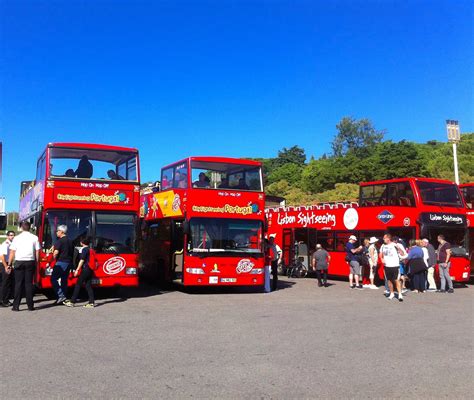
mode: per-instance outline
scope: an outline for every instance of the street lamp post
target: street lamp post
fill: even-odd
[[[460,131],[459,122],[455,120],[446,120],[446,127],[447,131],[448,141],[453,144],[454,171],[455,175],[455,181],[458,186],[460,182],[459,179],[458,165],[457,156],[457,145],[460,141]]]

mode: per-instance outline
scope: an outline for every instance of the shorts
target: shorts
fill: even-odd
[[[400,267],[398,268],[400,268],[399,273],[400,271],[400,275],[406,275],[405,266],[403,263],[400,263]]]
[[[361,275],[361,266],[359,262],[355,260],[353,260],[349,262],[350,272],[350,274],[357,275]]]
[[[384,271],[385,277],[388,281],[395,281],[399,279],[400,269],[399,267],[384,267]]]

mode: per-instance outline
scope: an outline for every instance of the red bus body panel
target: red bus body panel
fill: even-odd
[[[466,184],[460,185],[461,191],[464,197],[466,205],[466,211],[468,222],[468,227],[469,255],[471,266],[471,276],[474,276],[474,183],[468,183]],[[469,196],[466,194],[469,190]]]

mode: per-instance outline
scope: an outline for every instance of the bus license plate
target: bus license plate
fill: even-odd
[[[237,280],[237,278],[221,278],[221,282],[224,283],[235,283]]]
[[[210,276],[209,279],[209,284],[217,284],[218,282],[218,277],[216,276]]]

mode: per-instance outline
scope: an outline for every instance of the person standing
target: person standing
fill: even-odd
[[[376,245],[377,241],[379,240],[375,237],[371,237],[369,240],[368,257],[370,269],[369,276],[370,284],[369,288],[372,289],[378,289],[378,288],[375,284],[375,275],[377,270],[378,260],[378,251]]]
[[[331,259],[329,253],[324,249],[323,249],[321,244],[316,244],[316,250],[313,254],[312,261],[312,268],[316,273],[317,278],[318,282],[318,287],[323,287],[321,286],[328,287],[327,281],[327,277],[328,269]]]
[[[58,298],[57,303],[62,303],[66,300],[69,272],[72,264],[74,248],[72,243],[67,236],[67,225],[59,225],[56,232],[58,239],[55,244],[54,247],[53,257],[56,261],[52,272],[51,279],[52,286]],[[62,283],[58,283],[60,279]]]
[[[269,241],[266,237],[265,239],[264,250],[264,261],[265,259],[264,266],[264,291],[265,293],[269,293],[271,291],[270,284],[271,265],[272,259],[272,251],[270,248]]]
[[[411,276],[413,285],[413,291],[416,293],[423,293],[425,288],[425,273],[427,266],[424,259],[424,253],[420,245],[421,241],[411,239],[410,242],[410,247],[406,261],[407,265],[409,269],[409,275]]]
[[[0,294],[0,306],[5,307],[9,307],[13,305],[10,300],[12,293],[12,287],[13,277],[12,268],[8,265],[9,261],[10,246],[16,234],[12,231],[8,231],[6,236],[8,237],[0,247],[0,259],[1,265],[0,265],[2,280]]]
[[[434,277],[435,267],[437,259],[436,255],[436,251],[433,245],[425,237],[422,241],[422,245],[427,249],[428,253],[428,260],[427,277],[428,287],[427,292],[434,292],[437,290],[436,283]]]
[[[86,308],[94,308],[95,306],[93,289],[92,288],[92,280],[94,275],[93,271],[91,267],[91,250],[89,246],[91,241],[90,238],[85,238],[80,241],[82,247],[79,251],[79,263],[77,268],[74,273],[74,277],[80,276],[79,277],[75,286],[73,294],[71,300],[64,301],[64,305],[72,308],[75,304],[79,295],[80,288],[84,283],[88,296],[88,303],[83,306]]]
[[[92,177],[93,173],[93,166],[90,162],[87,155],[83,155],[80,160],[77,169],[74,171],[74,175],[78,178],[84,178],[89,179]]]
[[[438,256],[438,262],[440,279],[441,281],[440,290],[441,294],[446,292],[446,282],[448,285],[447,293],[454,293],[453,284],[449,273],[451,262],[450,264],[451,252],[451,247],[450,243],[446,241],[444,235],[438,235],[438,239],[439,245],[437,252]]]
[[[400,263],[399,252],[396,244],[392,242],[392,236],[389,234],[385,234],[383,238],[384,242],[380,249],[381,260],[384,265],[384,270],[385,276],[387,280],[389,288],[389,294],[388,299],[390,300],[394,298],[394,288],[396,287],[398,294],[398,299],[401,303],[403,300],[403,296],[401,290],[401,284],[399,278],[399,273]]]
[[[270,236],[269,239],[269,243],[271,259],[272,279],[272,291],[276,291],[277,290],[278,280],[278,266],[279,254],[277,245],[276,245],[274,236]]]
[[[349,276],[349,284],[351,289],[357,288],[358,289],[363,289],[362,285],[360,284],[359,280],[361,273],[361,265],[358,259],[358,255],[360,255],[363,251],[363,246],[355,247],[357,240],[356,236],[351,235],[346,245],[346,260],[349,264],[350,271]]]
[[[22,294],[24,290],[28,309],[34,311],[33,290],[33,282],[36,263],[39,259],[40,244],[37,236],[29,232],[31,227],[30,223],[26,221],[21,224],[22,233],[14,238],[10,246],[8,267],[13,267],[15,284],[13,304],[12,311],[19,311]]]

